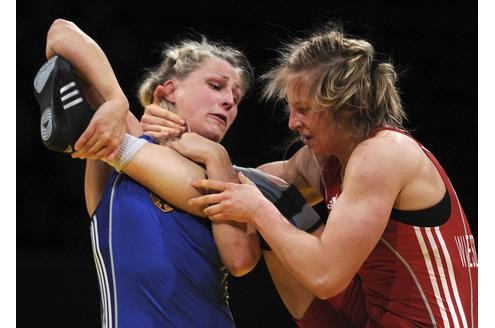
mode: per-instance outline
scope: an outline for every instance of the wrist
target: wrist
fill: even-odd
[[[233,170],[229,155],[223,146],[219,145],[214,151],[208,152],[207,158],[205,162],[208,177],[214,179],[219,179],[225,181],[237,183],[239,182],[235,171]]]
[[[258,230],[263,230],[263,228],[273,223],[282,217],[282,215],[273,203],[272,203],[266,199],[262,203],[257,206],[257,210],[251,214],[248,221],[256,226]]]
[[[113,159],[107,162],[107,163],[115,168],[119,172],[123,172],[128,163],[131,161],[142,147],[148,143],[145,140],[128,134],[126,134],[121,144],[118,149],[117,153]]]
[[[110,101],[114,103],[115,105],[115,107],[119,114],[126,116],[129,111],[129,103],[127,97],[124,96],[126,95],[121,94],[114,97],[112,97]]]

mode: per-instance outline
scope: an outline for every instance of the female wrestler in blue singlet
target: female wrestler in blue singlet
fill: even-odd
[[[221,270],[222,266],[211,232],[211,226],[206,220],[194,216],[171,206],[135,181],[123,174],[114,173],[108,182],[102,198],[92,219],[91,230],[94,253],[102,294],[104,322],[134,327],[153,327],[159,323],[165,326],[174,326],[185,324],[192,327],[198,327],[205,323],[215,327],[229,327],[233,326],[230,312],[226,303],[224,286],[225,276]]]
[[[128,103],[104,54],[98,45],[74,24],[63,20],[55,20],[48,33],[46,52],[48,58],[57,54],[67,59],[91,86],[86,96],[95,104],[100,105],[89,125],[75,146],[78,151],[73,157],[86,158],[85,194],[88,211],[92,215],[91,230],[94,254],[99,279],[102,302],[102,325],[106,327],[230,327],[234,325],[226,299],[224,267],[234,275],[244,274],[254,267],[259,255],[256,235],[246,236],[245,225],[225,223],[213,224],[204,219],[201,209],[188,205],[187,200],[198,193],[191,185],[191,181],[207,176],[230,180],[235,179],[229,171],[211,161],[205,168],[179,155],[172,149],[150,143],[139,152],[144,153],[154,147],[163,148],[159,156],[150,155],[145,161],[162,163],[169,170],[159,177],[143,172],[139,160],[133,161],[126,172],[131,176],[139,170],[149,189],[145,188],[128,176],[117,172],[99,159],[112,160],[127,126],[127,132],[140,136],[142,132],[139,123],[128,110]],[[147,75],[140,88],[139,96],[144,106],[155,103],[178,113],[187,120],[191,130],[208,138],[208,142],[219,142],[235,119],[238,105],[248,86],[252,72],[249,64],[243,54],[233,48],[204,41],[185,41],[164,49],[162,63]],[[171,124],[161,132],[173,135],[177,126]]]

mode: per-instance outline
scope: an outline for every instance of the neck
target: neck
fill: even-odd
[[[341,165],[343,173],[347,165],[348,161],[354,150],[359,143],[363,141],[363,138],[359,137],[351,136],[347,134],[343,133],[339,139],[337,143],[339,148],[334,151],[334,154],[337,158]]]

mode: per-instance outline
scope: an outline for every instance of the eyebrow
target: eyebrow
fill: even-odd
[[[213,73],[218,75],[224,78],[225,79],[229,80],[230,78],[228,76],[221,74],[223,73],[214,72]]]
[[[214,74],[218,75],[226,80],[228,80],[229,82],[230,78],[230,77],[227,76],[217,72],[211,72]],[[238,84],[236,80],[236,83],[234,85],[235,88],[240,89],[241,89],[240,84],[239,86],[239,82]]]

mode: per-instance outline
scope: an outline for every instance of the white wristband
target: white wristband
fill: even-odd
[[[144,145],[148,143],[146,140],[133,136],[129,134],[126,134],[122,142],[114,159],[108,163],[115,168],[118,172],[122,172],[126,165],[133,159],[136,154]]]

